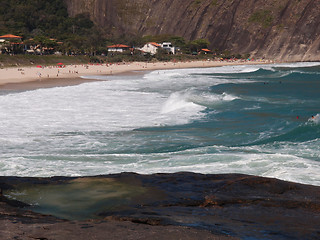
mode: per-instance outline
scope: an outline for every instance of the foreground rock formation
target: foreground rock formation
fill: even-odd
[[[285,61],[320,61],[320,2],[315,0],[287,0],[283,1],[269,0],[166,0],[159,1],[149,0],[65,0],[71,17],[81,13],[88,13],[94,22],[108,34],[117,35],[147,35],[170,34],[184,37],[189,40],[204,38],[210,40],[212,49],[226,50],[236,53],[244,54],[249,53],[253,56]]]
[[[47,178],[32,178],[0,177],[0,186],[2,190],[2,195],[0,199],[0,235],[7,239],[104,239],[107,235],[109,239],[258,239],[320,239],[319,225],[320,213],[320,187],[299,184],[266,178],[238,174],[216,175],[207,175],[188,173],[141,175],[129,173],[112,175],[80,178],[67,178],[63,177]],[[41,204],[32,206],[14,199],[28,194],[36,196]],[[65,220],[47,214],[64,215]],[[46,201],[41,202],[46,196],[51,196]]]

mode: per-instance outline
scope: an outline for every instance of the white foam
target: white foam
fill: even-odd
[[[261,69],[259,68],[245,68],[240,71],[242,73],[252,73],[257,71]]]
[[[220,68],[156,71],[146,74],[143,78],[137,77],[130,78],[124,77],[113,78],[97,76],[97,79],[111,80],[103,82],[92,82],[76,86],[46,89],[9,94],[0,96],[0,133],[0,174],[6,176],[12,175],[21,176],[52,176],[56,175],[79,176],[115,173],[130,171],[141,173],[188,171],[207,173],[228,173],[234,172],[272,177],[320,185],[319,139],[302,143],[280,143],[276,146],[271,144],[267,145],[231,148],[212,146],[175,152],[135,154],[135,149],[153,144],[148,137],[140,137],[139,130],[133,138],[131,130],[148,127],[185,124],[203,117],[205,107],[228,103],[240,97],[227,93],[213,94],[207,89],[216,84],[227,83],[239,80],[233,79],[214,78],[210,73],[229,72],[236,73],[255,69],[248,66],[229,66]],[[319,124],[319,114],[309,122]],[[195,141],[206,141],[200,135]],[[207,77],[201,73],[209,73]],[[176,139],[169,139],[172,143]]]
[[[271,66],[276,67],[285,67],[289,68],[306,67],[310,67],[319,66],[320,64],[320,62],[298,62],[294,63],[284,63],[274,64]]]
[[[274,68],[291,68],[293,69],[298,68],[311,67],[320,66],[320,62],[299,62],[295,63],[281,63],[273,64],[261,65],[260,67],[266,70],[275,71]],[[300,71],[294,70],[298,72]]]
[[[164,76],[172,78],[184,78],[188,75],[194,76],[200,74],[204,74],[208,75],[208,74],[239,73],[248,73],[257,71],[263,67],[270,67],[274,65],[259,65],[259,67],[257,67],[250,65],[234,65],[232,66],[221,66],[217,67],[201,68],[190,68],[184,69],[164,70],[154,71],[149,73],[145,75],[145,78],[164,78],[161,76]]]
[[[308,119],[308,123],[318,124],[316,125],[320,124],[320,114],[316,114],[318,115],[312,116],[312,117]]]
[[[230,173],[239,173],[256,175],[268,177],[274,177],[285,180],[309,184],[320,185],[320,178],[318,173],[320,170],[320,162],[311,160],[313,157],[317,158],[320,152],[319,143],[319,139],[306,144],[298,143],[282,143],[279,150],[279,146],[267,145],[258,146],[238,147],[233,148],[221,146],[206,147],[186,150],[177,152],[142,154],[130,153],[132,154],[88,154],[84,156],[71,154],[67,155],[55,155],[57,154],[43,156],[33,155],[22,157],[12,157],[6,156],[0,159],[0,164],[1,174],[5,176],[13,175],[22,176],[52,176],[56,175],[75,176],[79,176],[107,174],[131,171],[143,174],[147,174],[161,172],[169,172],[188,171],[211,174]]]
[[[123,129],[132,129],[142,127],[152,126],[156,124],[179,124],[179,122],[174,122],[177,118],[161,115],[161,109],[167,97],[155,89],[149,92],[140,91],[140,88],[144,87],[143,82],[135,81],[128,82],[120,81],[101,82],[97,82],[62,88],[39,89],[39,90],[1,96],[0,97],[1,104],[0,109],[2,116],[0,120],[0,131],[9,135],[13,135],[38,134],[51,132],[68,131],[93,131],[97,130],[116,131]],[[185,115],[179,116],[185,119],[191,119],[193,115],[197,115],[197,111],[190,109],[190,111],[184,111]]]
[[[191,109],[189,108],[200,110],[202,109],[197,106],[197,105],[187,99],[186,95],[178,92],[176,92],[170,95],[170,96],[163,106],[161,112],[163,114],[179,110],[184,109]]]
[[[200,92],[193,89],[188,89],[184,91],[176,92],[172,93],[168,99],[165,103],[162,108],[161,113],[167,113],[177,111],[183,109],[189,109],[189,111],[195,110],[200,116],[202,110],[203,110],[207,107],[212,107],[218,104],[221,104],[225,102],[229,102],[240,98],[228,93],[216,94],[202,91]]]

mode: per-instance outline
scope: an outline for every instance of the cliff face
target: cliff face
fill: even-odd
[[[280,60],[299,61],[315,61],[320,60],[320,0],[285,0],[281,1],[275,0],[65,0],[70,15],[73,16],[80,13],[89,13],[93,21],[107,33],[116,35],[127,34],[146,35],[169,34],[181,36],[189,40],[201,38],[205,38],[209,40],[213,49],[228,50],[234,53],[250,53],[254,56]]]

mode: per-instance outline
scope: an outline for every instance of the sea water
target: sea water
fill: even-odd
[[[214,174],[227,173],[240,173],[271,177],[320,186],[320,63],[296,63],[294,64],[248,65],[190,69],[163,70],[134,74],[130,76],[87,76],[89,82],[75,86],[59,87],[26,91],[0,91],[0,176],[82,176],[129,172],[135,172],[143,174],[186,171]]]

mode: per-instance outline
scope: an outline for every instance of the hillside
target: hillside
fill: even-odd
[[[28,0],[24,1],[14,0],[0,0],[0,35],[12,34],[22,36],[24,43],[34,45],[44,45],[47,47],[53,47],[62,52],[92,52],[92,49],[102,45],[103,41],[100,37],[100,34],[86,14],[79,14],[73,18],[69,17],[66,5],[63,0]],[[21,49],[15,53],[22,53],[24,49]],[[62,42],[62,44],[57,44],[57,42]]]
[[[257,57],[262,57],[279,60],[296,61],[315,61],[320,60],[320,1],[314,0],[287,0],[281,1],[273,0],[146,0],[64,0],[67,4],[69,15],[74,16],[80,13],[89,13],[92,20],[109,35],[116,35],[120,36],[124,34],[139,35],[148,35],[169,34],[181,36],[189,40],[204,38],[209,40],[213,49],[225,50],[235,53],[245,54],[250,53]]]

